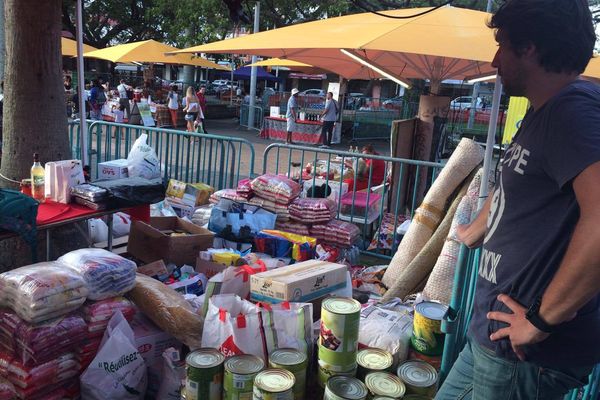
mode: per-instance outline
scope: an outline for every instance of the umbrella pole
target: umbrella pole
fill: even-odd
[[[85,86],[84,71],[83,48],[82,12],[83,10],[82,0],[77,0],[76,22],[77,28],[77,58],[78,80],[78,84],[79,88],[78,93],[80,125],[80,140],[82,164],[85,166],[89,165],[87,125],[85,114]]]
[[[488,185],[490,170],[493,154],[493,148],[495,141],[495,133],[496,135],[498,116],[501,96],[502,94],[502,86],[501,79],[497,76],[495,83],[492,103],[490,119],[486,144],[483,171],[481,183],[478,209],[482,207],[488,195]]]
[[[250,93],[249,113],[248,118],[248,130],[253,129],[254,125],[255,117],[256,92],[257,74],[257,67],[253,65],[251,68]],[[255,5],[254,26],[254,33],[259,32],[260,2],[257,1]],[[252,57],[252,64],[255,64],[257,62],[257,58],[254,54]]]

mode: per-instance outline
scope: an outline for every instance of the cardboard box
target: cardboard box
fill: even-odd
[[[149,224],[139,221],[132,221],[127,251],[135,257],[147,263],[153,262],[161,259],[166,263],[173,263],[179,266],[186,264],[192,266],[196,264],[196,259],[199,252],[212,246],[214,234],[206,229],[176,217],[152,217]],[[180,232],[186,233],[180,236],[172,235]]]
[[[154,262],[141,266],[137,268],[137,272],[144,274],[151,277],[164,275],[168,274],[165,264],[163,260],[159,260]]]
[[[98,179],[113,179],[128,178],[127,159],[118,159],[115,160],[104,162],[98,164]]]
[[[197,259],[195,271],[199,273],[202,273],[209,279],[228,268],[227,266],[222,264],[202,259],[203,258],[199,257]]]
[[[274,303],[285,301],[305,302],[320,298],[346,286],[347,269],[345,265],[315,260],[310,260],[289,266],[251,275],[251,299],[257,301],[264,301]]]
[[[170,179],[168,185],[166,193],[166,197],[171,201],[176,200],[174,201],[184,205],[193,206],[198,206],[208,204],[210,195],[215,192],[213,187],[202,183],[191,184],[180,181],[174,179]]]

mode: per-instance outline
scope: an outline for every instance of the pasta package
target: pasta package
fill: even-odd
[[[57,262],[43,262],[36,264],[19,268],[0,274],[0,306],[10,308],[21,318],[29,323],[38,323],[65,315],[77,309],[85,302],[88,291],[84,280],[81,275]]]
[[[188,346],[193,350],[201,347],[204,319],[199,314],[195,313],[191,306],[182,295],[159,281],[147,276],[138,273],[136,279],[136,286],[129,292],[128,296],[144,315],[150,319],[160,328]]]
[[[137,267],[135,263],[111,252],[103,249],[87,249],[87,248],[70,252],[56,260],[82,276],[88,289],[88,299],[93,300],[100,300],[121,295],[132,289],[135,284],[135,275]]]

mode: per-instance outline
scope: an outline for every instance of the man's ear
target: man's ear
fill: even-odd
[[[533,42],[527,42],[519,46],[517,50],[517,54],[521,57],[533,58],[537,58],[537,49]]]

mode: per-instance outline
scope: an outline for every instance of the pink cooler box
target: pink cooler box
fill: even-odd
[[[354,216],[365,217],[367,214],[372,215],[379,212],[381,204],[381,195],[375,193],[357,192],[348,192],[341,197],[341,214],[349,215],[353,212]],[[353,197],[354,199],[354,210],[352,207]],[[367,199],[368,198],[369,203],[367,206]]]

